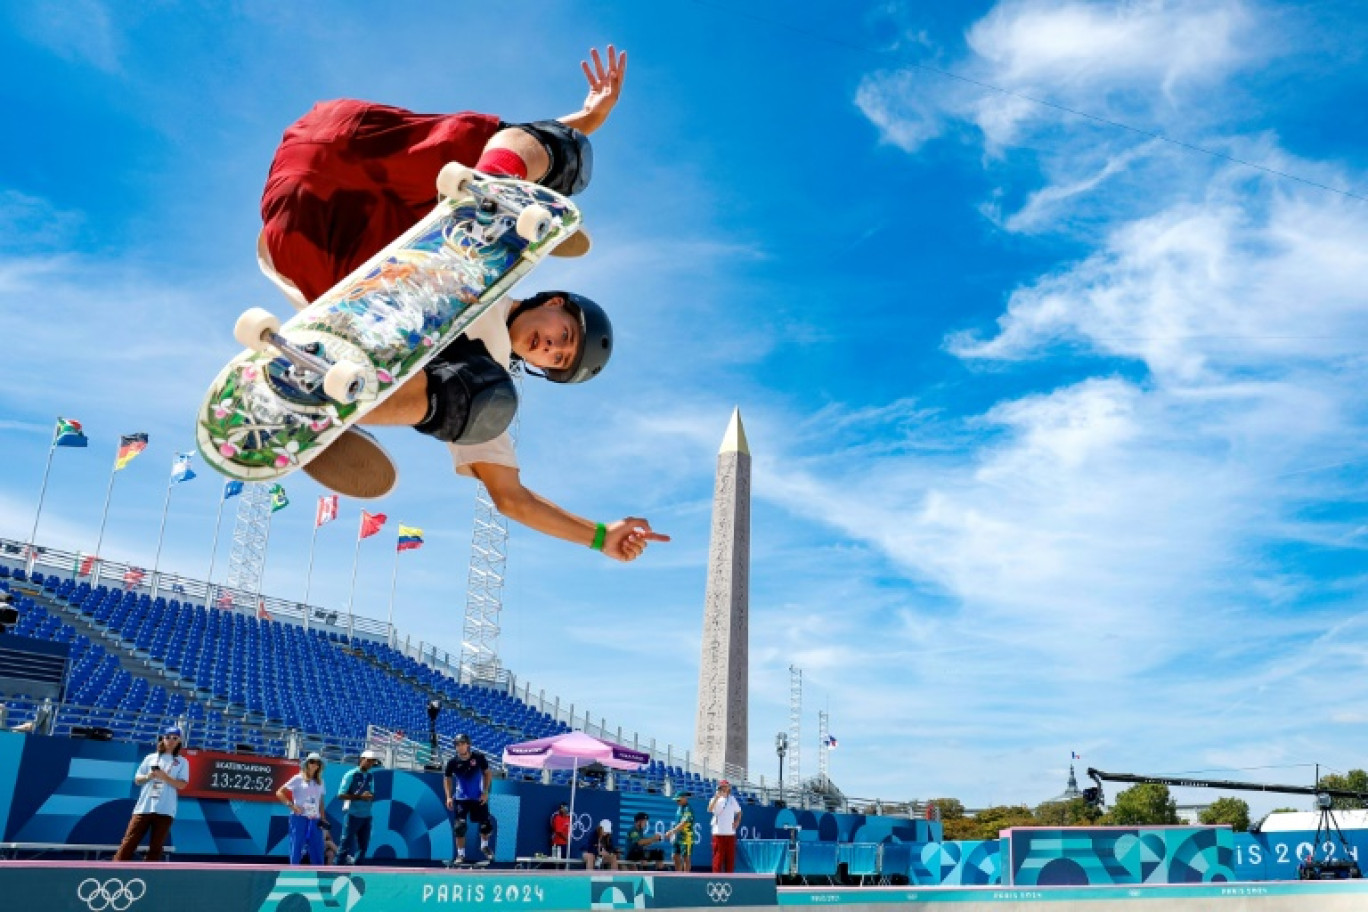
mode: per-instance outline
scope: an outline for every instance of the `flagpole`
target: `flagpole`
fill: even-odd
[[[217,542],[220,534],[222,512],[227,498],[221,495],[217,511],[211,550],[211,558],[208,573],[206,577],[206,585],[205,608],[213,607],[213,589],[212,576],[216,561]]]
[[[355,584],[359,559],[359,551],[366,514],[362,510],[361,524],[358,528],[358,534],[355,549],[351,582],[347,604],[347,616],[348,638],[352,638],[353,624],[353,604]]]
[[[92,588],[98,585],[102,561],[100,557],[103,537],[106,525],[108,510],[110,505],[115,478],[118,470],[118,457],[116,451],[116,458],[107,489],[99,532],[97,538],[97,545],[95,551],[95,560],[91,583]]]
[[[314,560],[316,539],[319,527],[317,509],[316,509],[315,525],[312,532],[308,563],[306,574],[306,589],[303,602],[304,624],[305,629],[309,630],[309,616],[311,612],[309,605],[309,599],[311,588],[311,577]]]
[[[160,554],[162,549],[164,532],[169,505],[171,491],[174,481],[168,480],[156,551],[152,576],[152,598],[156,599],[158,588],[158,573]]]
[[[29,539],[26,558],[28,562],[25,572],[31,574],[36,560],[35,550],[36,534],[39,526],[39,522],[51,465],[56,446],[57,434],[54,432],[40,490],[40,495],[32,531]]]
[[[394,627],[393,622],[394,612],[395,592],[397,585],[397,574],[399,563],[399,558],[398,537],[397,535],[390,597],[388,619],[387,641],[392,648],[394,644]]]

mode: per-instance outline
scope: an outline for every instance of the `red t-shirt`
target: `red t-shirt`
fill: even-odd
[[[571,817],[567,814],[555,813],[551,819],[551,828],[552,832],[551,841],[552,845],[560,846],[564,846],[568,845]]]
[[[435,180],[442,166],[452,161],[474,166],[502,122],[496,116],[467,112],[444,115],[418,114],[394,107],[346,99],[320,103],[286,130],[271,167],[262,199],[263,234],[275,269],[297,285],[308,300],[314,300],[430,212],[437,199]]]

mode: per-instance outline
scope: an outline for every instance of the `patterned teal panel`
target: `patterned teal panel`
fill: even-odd
[[[1234,881],[1234,835],[1228,827],[1105,827],[1060,829],[1026,828],[1008,830],[1005,840],[1009,854],[1007,883],[1013,886],[1208,883]]]

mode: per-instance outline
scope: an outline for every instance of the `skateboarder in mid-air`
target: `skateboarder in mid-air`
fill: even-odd
[[[582,109],[553,121],[511,124],[487,114],[424,115],[393,107],[353,100],[322,102],[286,130],[271,167],[262,200],[263,229],[257,246],[261,267],[299,309],[320,296],[429,213],[436,202],[436,177],[447,162],[461,162],[483,172],[532,180],[569,196],[585,189],[592,175],[592,150],[587,136],[603,125],[618,100],[628,61],[610,45],[605,60],[596,48],[581,66],[590,87]],[[553,290],[518,300],[506,298],[489,308],[467,331],[366,417],[365,424],[408,425],[449,445],[457,473],[479,479],[502,514],[548,535],[586,545],[624,562],[640,557],[649,541],[669,541],[638,516],[603,525],[572,514],[522,485],[508,426],[517,410],[517,392],[507,370],[518,359],[555,383],[580,383],[598,374],[611,356],[612,330],[606,313],[595,302],[577,294]],[[355,457],[376,445],[354,430],[303,467],[322,484],[346,494],[355,482]],[[587,236],[577,235],[562,244],[570,256],[587,251]]]

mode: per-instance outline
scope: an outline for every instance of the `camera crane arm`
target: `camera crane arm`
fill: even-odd
[[[1184,777],[1149,776],[1125,773],[1110,773],[1088,767],[1087,774],[1097,785],[1095,798],[1089,794],[1093,789],[1085,789],[1085,795],[1091,803],[1102,803],[1102,781],[1137,783],[1149,783],[1183,787],[1195,787],[1294,794],[1325,795],[1334,798],[1350,798],[1368,802],[1368,792],[1341,789],[1255,783],[1221,780],[1207,780]]]

